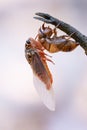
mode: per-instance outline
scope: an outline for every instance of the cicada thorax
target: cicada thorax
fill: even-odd
[[[75,49],[75,48],[80,44],[75,41],[71,40],[70,41],[71,37],[67,35],[57,36],[57,33],[56,28],[52,29],[49,27],[44,27],[44,25],[41,26],[43,27],[39,29],[37,37],[38,40],[46,50],[52,53],[53,53],[61,51],[65,52],[69,52]],[[71,35],[73,35],[72,33]]]

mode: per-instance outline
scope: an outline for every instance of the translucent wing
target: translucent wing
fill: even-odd
[[[34,83],[34,85],[41,99],[46,106],[49,110],[54,111],[55,109],[55,105],[54,92],[52,86],[51,87],[49,90],[46,88],[46,86],[37,76],[33,75]]]
[[[32,60],[32,66],[34,74],[34,78],[33,76],[34,80],[34,85],[37,91],[40,96],[40,97],[43,102],[47,107],[48,108],[53,111],[55,110],[55,105],[54,94],[51,81],[48,73],[46,70],[46,69],[42,61],[41,60],[40,55],[39,57],[38,53],[35,52],[35,55],[33,55]]]

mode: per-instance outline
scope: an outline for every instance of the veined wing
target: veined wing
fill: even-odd
[[[32,67],[34,75],[34,85],[37,91],[40,96],[40,97],[43,102],[47,107],[48,108],[53,111],[55,110],[55,106],[54,93],[51,80],[47,71],[45,68],[45,67],[42,61],[41,60],[41,59],[38,53],[36,51],[32,57],[31,67]]]
[[[41,99],[45,105],[49,110],[54,111],[55,109],[55,104],[54,91],[52,85],[49,91],[46,87],[46,84],[45,84],[40,80],[39,79],[37,76],[33,75],[33,77],[34,85]]]

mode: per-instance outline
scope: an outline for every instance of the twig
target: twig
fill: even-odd
[[[80,46],[85,50],[86,56],[87,54],[87,36],[86,36],[81,33],[76,29],[70,25],[56,18],[55,18],[48,14],[42,13],[36,13],[37,17],[34,17],[35,19],[45,22],[49,24],[55,25],[55,26],[59,25],[58,28],[66,33],[67,34],[72,36],[71,37],[77,42],[79,42]],[[74,34],[72,35],[70,34]]]

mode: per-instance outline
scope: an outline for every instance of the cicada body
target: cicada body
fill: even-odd
[[[72,37],[66,35],[58,36],[57,35],[56,27],[53,29],[52,30],[49,26],[47,27],[44,26],[44,23],[40,29],[39,29],[37,37],[36,36],[37,39],[42,45],[45,49],[51,53],[55,53],[61,51],[65,52],[69,52],[75,49],[75,48],[80,44],[75,41],[69,39]]]
[[[47,57],[46,56],[44,52],[43,53],[44,48],[39,45],[40,43],[31,38],[26,42],[25,47],[25,56],[33,71],[34,83],[35,86],[37,91],[41,98],[44,104],[51,110],[55,110],[55,106],[54,95],[52,84],[53,81],[51,72],[50,71],[46,62]]]

